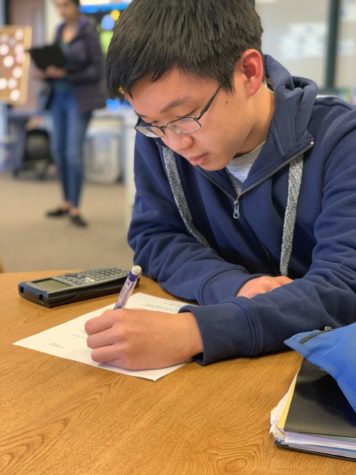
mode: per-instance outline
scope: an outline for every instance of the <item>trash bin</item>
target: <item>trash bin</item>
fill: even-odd
[[[88,129],[84,145],[84,153],[85,175],[86,180],[96,183],[105,183],[109,184],[117,182],[120,177],[120,134],[113,130],[97,129]]]

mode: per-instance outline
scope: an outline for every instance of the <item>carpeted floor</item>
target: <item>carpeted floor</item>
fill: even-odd
[[[29,176],[14,178],[9,174],[0,174],[0,266],[6,272],[42,270],[84,269],[100,266],[116,266],[130,269],[132,262],[132,253],[126,241],[127,227],[125,205],[125,190],[123,184],[101,184],[85,183],[82,201],[82,211],[90,226],[86,229],[73,226],[67,218],[51,219],[45,217],[45,211],[56,206],[60,200],[59,183],[54,176],[42,181]]]

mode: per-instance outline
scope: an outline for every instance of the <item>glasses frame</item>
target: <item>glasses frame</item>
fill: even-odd
[[[212,96],[210,97],[208,101],[203,107],[198,116],[194,117],[189,115],[173,120],[162,126],[146,123],[139,117],[137,122],[135,126],[135,130],[151,138],[159,138],[163,137],[166,133],[166,129],[172,130],[175,134],[180,135],[188,135],[200,129],[202,125],[199,121],[203,116],[209,109],[221,88],[223,87],[220,84],[219,86]],[[188,132],[178,132],[172,128],[172,124],[187,119],[189,119],[195,122],[197,126],[195,129]],[[151,130],[153,128],[160,130],[160,134],[157,134]],[[146,125],[140,125],[142,121]],[[147,130],[148,134],[143,131]]]

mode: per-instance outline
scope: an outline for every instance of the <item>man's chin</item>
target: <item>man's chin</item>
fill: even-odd
[[[207,159],[204,164],[199,165],[199,167],[206,171],[211,171],[211,172],[215,171],[219,171],[224,169],[226,165],[221,161],[221,157],[217,158],[217,156],[214,160],[214,157],[210,156],[208,161]]]

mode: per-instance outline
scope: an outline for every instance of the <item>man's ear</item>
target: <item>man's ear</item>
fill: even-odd
[[[248,49],[243,52],[240,58],[236,63],[235,67],[234,76],[235,78],[240,77],[239,81],[241,85],[241,77],[245,87],[246,93],[250,96],[254,95],[259,89],[264,79],[264,65],[263,58],[260,52],[254,49]]]

